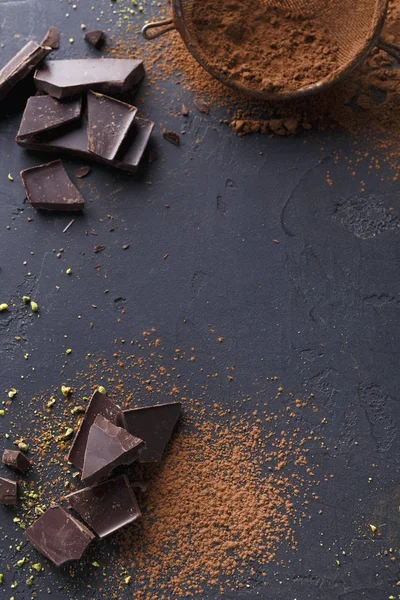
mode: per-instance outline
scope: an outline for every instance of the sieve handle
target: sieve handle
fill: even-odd
[[[398,63],[400,63],[400,46],[389,42],[384,41],[381,37],[377,43],[377,47],[385,52],[397,60]]]
[[[147,24],[142,28],[141,32],[143,36],[146,40],[153,40],[161,36],[170,31],[176,29],[174,24],[173,19],[161,20],[163,21],[152,22]],[[153,33],[154,32],[149,31],[156,28],[161,28],[160,30]]]

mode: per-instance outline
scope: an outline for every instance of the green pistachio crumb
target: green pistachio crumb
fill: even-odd
[[[69,396],[72,392],[72,388],[64,385],[61,386],[61,390],[62,394],[66,397]]]
[[[8,179],[11,181],[15,181],[14,180],[13,176],[9,173],[8,175]]]
[[[38,572],[40,572],[42,569],[42,567],[40,563],[34,563],[36,564],[32,564],[32,568],[36,570]]]
[[[25,353],[24,355],[24,359],[27,360],[29,359],[29,353]]]
[[[75,431],[71,428],[67,428],[66,432],[64,433],[62,437],[63,439],[67,439],[71,437],[74,432]]]
[[[24,452],[27,452],[28,450],[28,446],[27,444],[23,442],[19,442],[17,445],[18,449]]]
[[[68,355],[72,353],[72,349],[68,348],[66,351],[67,356]]]
[[[30,302],[31,309],[33,312],[37,312],[39,311],[39,307],[37,303],[33,301]]]
[[[50,408],[56,403],[56,399],[53,397],[48,401],[47,406],[49,408]]]
[[[127,584],[128,585],[131,581],[131,576],[127,576],[127,578],[126,576],[124,580],[125,584]]]
[[[1,585],[4,581],[4,576],[1,572],[0,574],[0,583]]]
[[[15,397],[17,393],[17,390],[15,388],[11,388],[8,393],[8,397],[11,399]]]
[[[9,307],[7,303],[1,303],[0,306],[0,312],[2,312],[8,310]]]
[[[14,581],[10,586],[11,589],[14,589],[18,587],[18,582],[16,581]]]
[[[31,576],[26,580],[26,585],[31,586],[33,584],[34,578],[35,577]]]
[[[104,395],[106,395],[106,393],[107,393],[105,388],[102,386],[98,386],[98,392],[99,392]]]
[[[78,413],[82,413],[85,412],[85,408],[82,406],[76,406],[71,410],[71,414],[73,415]]]
[[[0,410],[0,416],[4,416],[5,414],[5,410],[1,409]]]
[[[23,566],[26,561],[26,558],[25,557],[21,559],[16,563],[18,567],[19,567]]]
[[[97,561],[93,561],[95,562],[92,562],[92,566],[96,567],[100,567],[100,565]]]
[[[72,274],[72,270],[73,269],[69,268],[66,270],[66,274],[68,275]]]
[[[28,304],[30,301],[30,297],[26,296],[23,296],[22,299],[24,303],[24,304]]]

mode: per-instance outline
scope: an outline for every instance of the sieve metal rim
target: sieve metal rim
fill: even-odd
[[[389,44],[380,38],[389,5],[389,0],[376,0],[375,10],[374,27],[371,27],[371,34],[367,37],[357,53],[347,62],[334,71],[327,77],[315,83],[293,91],[278,91],[268,92],[255,90],[231,79],[213,68],[198,52],[198,44],[193,43],[192,36],[186,24],[185,11],[181,0],[172,0],[172,18],[165,20],[146,24],[142,29],[142,34],[144,38],[151,41],[172,30],[176,29],[180,35],[189,51],[198,63],[213,77],[228,87],[253,98],[262,100],[275,101],[292,100],[318,93],[329,88],[340,81],[360,64],[376,46],[395,57],[400,63],[400,47],[393,44]]]

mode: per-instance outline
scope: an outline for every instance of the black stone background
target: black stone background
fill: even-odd
[[[165,86],[164,106],[149,89],[142,111],[157,123],[153,139],[160,158],[137,177],[94,165],[91,175],[80,183],[88,207],[65,234],[61,233],[70,216],[38,214],[26,204],[18,171],[52,157],[23,151],[14,142],[21,112],[4,111],[0,118],[0,302],[9,302],[11,310],[0,315],[0,367],[2,395],[10,386],[19,388],[18,400],[1,420],[1,432],[8,432],[9,422],[29,420],[25,404],[31,396],[84,368],[86,353],[112,354],[114,338],[134,336],[154,326],[171,356],[176,347],[194,345],[206,363],[215,354],[217,367],[235,366],[235,380],[230,384],[224,379],[214,382],[213,394],[224,402],[254,389],[274,393],[264,378],[278,374],[285,389],[304,396],[313,392],[327,422],[323,430],[329,451],[318,458],[322,471],[336,476],[319,490],[319,500],[310,509],[315,516],[322,507],[325,517],[313,519],[297,532],[300,546],[289,570],[272,575],[267,589],[255,582],[247,591],[225,594],[232,600],[260,598],[275,600],[386,600],[398,596],[396,562],[375,556],[380,551],[399,548],[400,494],[398,468],[400,300],[399,267],[399,183],[380,180],[390,173],[371,174],[359,167],[356,178],[351,175],[344,160],[335,161],[335,156],[352,156],[353,140],[340,133],[314,133],[289,139],[253,135],[242,139],[217,123],[222,113],[213,109],[208,117],[193,108],[193,94],[178,87],[173,77]],[[79,24],[107,29],[116,36],[124,34],[113,11],[120,8],[103,0],[81,1],[74,10],[65,0],[0,0],[1,60],[2,65],[29,39],[40,40],[50,24],[62,30],[62,46],[53,59],[102,55],[84,44]],[[103,575],[88,563],[83,576],[70,583],[65,571],[47,566],[36,589],[39,599],[96,599]],[[22,537],[5,508],[1,516],[1,573],[18,559],[7,540]],[[0,591],[0,598],[29,599],[32,593],[13,565]],[[186,131],[178,149],[160,137],[162,128]],[[19,305],[23,294],[34,296],[40,307],[40,320]],[[83,161],[67,158],[63,161],[72,178]],[[190,109],[190,118],[172,117],[173,108],[178,112],[183,100]],[[227,342],[217,347],[209,331],[211,325]],[[380,525],[381,539],[371,535],[368,523]],[[107,246],[101,255],[92,254],[95,243]],[[110,220],[98,221],[110,214],[117,231],[109,233]],[[74,349],[64,369],[66,346]],[[218,591],[209,590],[204,598],[220,598]],[[330,170],[334,185],[326,185],[326,170]],[[127,587],[121,598],[133,597],[133,588]],[[366,180],[366,193],[360,194],[360,179]],[[60,261],[53,249],[66,248]],[[14,578],[21,582],[14,591],[9,586]],[[84,234],[95,227],[97,238]],[[344,552],[339,567],[334,556]],[[25,352],[32,354],[29,362],[22,359]],[[15,343],[16,334],[23,338],[22,344]],[[100,262],[100,277],[93,267]],[[145,19],[153,12],[149,3]],[[99,305],[95,315],[91,303]],[[69,266],[73,276],[64,275]]]

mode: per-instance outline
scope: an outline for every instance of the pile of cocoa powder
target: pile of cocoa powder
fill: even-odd
[[[293,91],[325,79],[333,73],[339,65],[338,58],[339,48],[322,22],[320,14],[313,10],[291,10],[280,5],[266,4],[257,0],[217,0],[194,0],[192,11],[192,22],[196,39],[203,57],[217,74],[221,74],[236,83],[251,89],[266,92]]]

